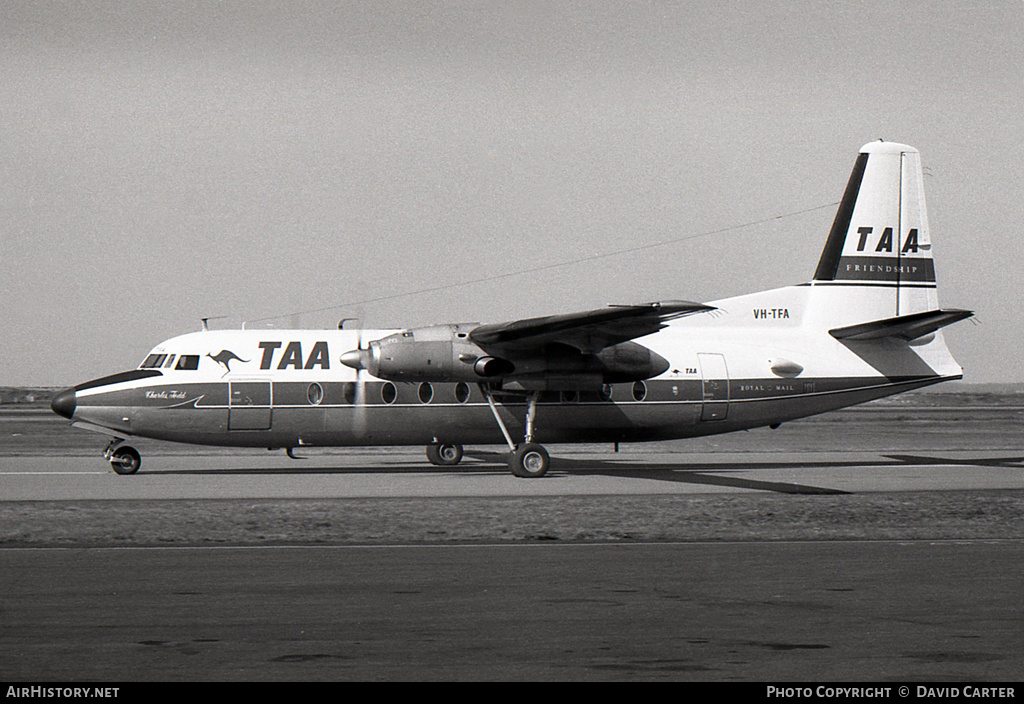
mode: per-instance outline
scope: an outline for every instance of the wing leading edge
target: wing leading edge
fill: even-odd
[[[635,305],[618,305],[577,313],[541,317],[496,324],[481,325],[470,332],[469,339],[481,348],[495,354],[542,347],[552,343],[559,343],[573,347],[585,354],[595,354],[608,347],[656,332],[665,327],[669,321],[689,315],[714,310],[713,306],[685,301],[666,301]]]

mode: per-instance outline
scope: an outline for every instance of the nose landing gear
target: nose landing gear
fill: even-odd
[[[128,475],[137,473],[141,466],[141,455],[134,447],[120,445],[125,441],[120,438],[114,438],[108,445],[103,454],[104,458],[109,461],[113,470],[120,475]]]
[[[426,446],[426,454],[429,461],[436,466],[454,466],[458,464],[463,457],[464,451],[463,445],[458,444],[437,443]]]

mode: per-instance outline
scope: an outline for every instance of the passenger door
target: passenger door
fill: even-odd
[[[710,353],[698,353],[698,360],[701,368],[702,382],[702,406],[701,421],[721,421],[727,418],[730,394],[728,373],[724,356],[720,354]]]
[[[229,385],[229,406],[228,427],[229,431],[240,430],[269,430],[271,426],[271,381],[232,381]]]

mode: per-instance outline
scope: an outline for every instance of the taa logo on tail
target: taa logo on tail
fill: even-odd
[[[886,227],[880,236],[874,251],[877,252],[893,252],[893,227]],[[917,253],[919,249],[918,232],[918,228],[912,228],[908,233],[907,237],[900,254]],[[868,236],[874,231],[874,227],[858,227],[859,238],[857,252],[864,251],[867,243]]]

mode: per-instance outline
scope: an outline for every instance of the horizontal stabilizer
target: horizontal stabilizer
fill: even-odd
[[[972,311],[956,309],[942,309],[922,312],[869,322],[851,326],[833,329],[829,331],[832,336],[841,340],[862,340],[879,339],[887,337],[897,337],[908,341],[916,339],[949,325],[972,316]]]

